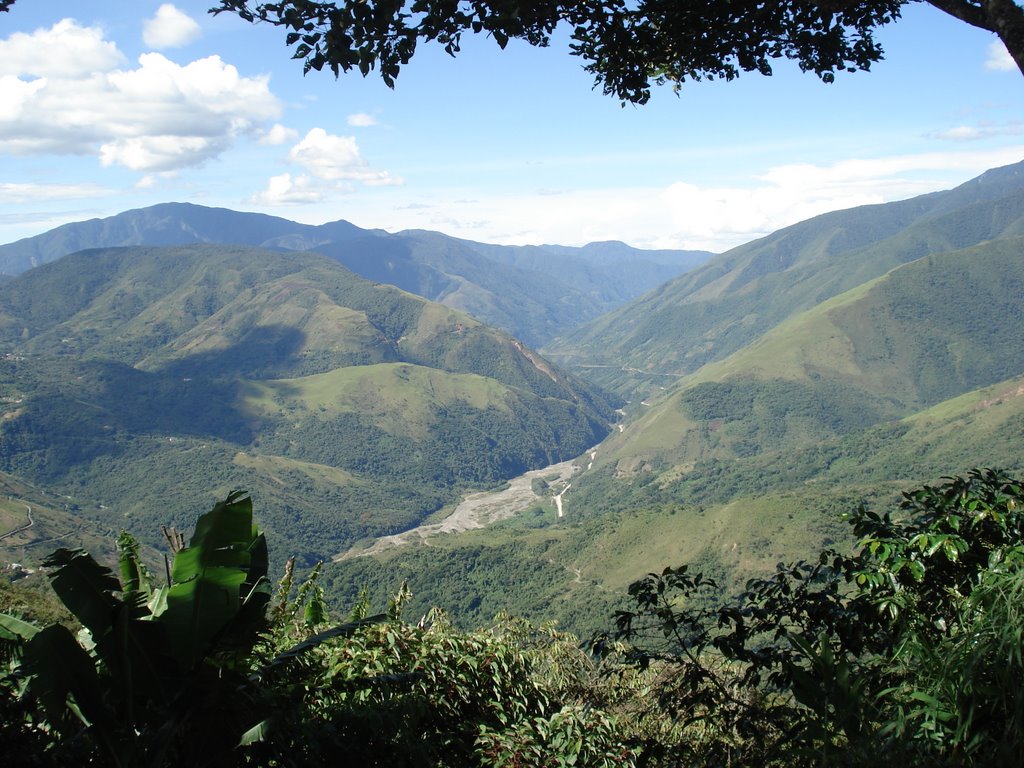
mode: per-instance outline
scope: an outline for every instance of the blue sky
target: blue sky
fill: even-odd
[[[173,200],[272,214],[313,224],[344,218],[362,227],[430,229],[484,242],[578,244],[615,238],[639,247],[703,248],[720,251],[828,210],[894,200],[956,185],[988,169],[1024,159],[1024,81],[993,36],[967,26],[926,5],[913,5],[881,36],[888,57],[870,72],[838,77],[832,86],[779,61],[775,76],[743,75],[736,82],[690,83],[679,96],[664,88],[644,107],[624,106],[599,92],[563,43],[539,50],[514,42],[503,52],[488,38],[469,38],[457,60],[423,46],[391,91],[377,77],[302,75],[301,63],[290,60],[281,32],[228,16],[207,16],[210,1],[18,0],[9,14],[0,14],[0,243],[36,234],[61,224]]]

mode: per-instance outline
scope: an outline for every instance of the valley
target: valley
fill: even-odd
[[[785,768],[995,768],[1024,765],[1024,86],[1024,0],[469,2],[214,0],[208,3],[0,0],[0,752],[7,768]]]
[[[609,242],[580,248],[491,246],[420,231],[391,235],[340,222],[314,227],[263,216],[174,204],[68,227],[0,248],[0,262],[13,272],[38,264],[0,286],[0,467],[108,532],[125,527],[150,546],[160,547],[160,524],[187,530],[193,514],[235,487],[250,491],[277,565],[293,554],[303,569],[323,560],[324,585],[335,606],[354,605],[363,590],[379,605],[407,581],[414,613],[440,604],[463,626],[479,625],[505,609],[586,635],[605,624],[631,582],[650,571],[689,562],[731,592],[782,562],[853,542],[842,517],[863,505],[890,505],[904,489],[979,466],[1024,469],[1024,301],[1024,167],[999,168],[946,193],[822,215],[721,254],[642,252]],[[57,524],[54,508],[16,535],[20,498],[12,495],[8,542]]]
[[[581,457],[529,471],[506,482],[505,487],[492,491],[478,491],[465,496],[456,504],[454,509],[439,522],[422,524],[402,533],[377,538],[362,549],[353,549],[335,557],[335,562],[357,557],[374,555],[393,548],[420,542],[425,543],[434,536],[459,533],[482,528],[499,521],[506,520],[550,498],[555,507],[555,518],[563,517],[562,495],[572,484],[568,482],[578,472],[580,461],[594,452],[589,452]],[[534,485],[537,480],[543,480],[546,487],[552,483],[564,490],[549,497],[536,492]]]

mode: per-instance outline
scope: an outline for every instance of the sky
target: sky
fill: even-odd
[[[390,90],[376,75],[303,73],[301,62],[292,61],[281,30],[207,12],[212,0],[161,2],[110,0],[19,0],[0,17],[0,244],[41,233],[60,225],[171,201],[265,213],[313,225],[343,219],[364,228],[433,230],[485,243],[575,245],[617,239],[637,247],[725,250],[826,211],[896,200],[955,186],[988,169],[1024,160],[1024,79],[995,37],[920,3],[907,6],[900,21],[879,33],[887,57],[870,71],[838,76],[830,86],[783,60],[770,78],[746,73],[734,82],[687,83],[678,95],[664,87],[644,106],[625,105],[601,92],[561,38],[541,50],[513,40],[504,51],[486,36],[467,38],[457,59],[423,45]]]

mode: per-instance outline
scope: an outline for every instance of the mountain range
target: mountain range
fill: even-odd
[[[967,248],[989,240],[1024,235],[1024,166],[1019,164],[992,170],[952,190],[882,205],[867,206],[820,215],[729,251],[649,293],[543,346],[544,352],[571,370],[584,365],[589,378],[622,393],[649,391],[741,349],[789,317],[928,254]]]
[[[823,215],[728,252],[543,347],[546,356],[629,399],[626,419],[580,465],[569,487],[557,486],[565,519],[557,524],[550,496],[516,521],[443,541],[337,562],[329,569],[336,591],[350,599],[349,583],[372,583],[381,594],[394,587],[395,573],[411,574],[428,604],[445,596],[470,614],[469,622],[486,620],[507,594],[542,595],[543,613],[583,632],[606,620],[630,582],[648,571],[689,562],[730,589],[740,589],[747,577],[768,573],[777,562],[811,556],[825,545],[852,545],[841,515],[862,504],[891,505],[899,491],[980,466],[1024,469],[1024,164],[994,170],[949,192]],[[480,561],[491,564],[469,582],[449,577]],[[536,603],[524,600],[512,609],[537,614]]]
[[[254,490],[279,545],[308,559],[336,556],[324,569],[324,584],[342,605],[366,586],[379,603],[406,579],[414,592],[413,612],[441,604],[467,625],[489,620],[499,609],[554,620],[583,633],[606,622],[630,582],[650,570],[689,562],[729,589],[785,560],[852,543],[841,515],[860,504],[889,505],[900,491],[981,465],[1024,470],[1024,163],[993,170],[950,191],[818,216],[717,256],[637,252],[615,243],[569,248],[487,246],[428,232],[381,233],[339,222],[319,228],[191,206],[160,206],[75,225],[0,248],[1,264],[51,260],[0,285],[1,389],[0,470],[83,501],[90,520],[143,527],[160,517],[187,526],[186,506],[175,500],[240,485]],[[576,455],[578,469],[567,482],[554,474],[534,479],[534,504],[499,524],[384,550],[365,546],[382,535],[443,518],[462,489],[499,485],[516,473]],[[248,232],[260,247],[193,243]],[[656,280],[644,264],[675,271]]]
[[[287,252],[315,251],[335,260],[367,279],[392,285],[473,315],[484,323],[503,329],[533,348],[628,301],[713,256],[707,251],[639,250],[618,242],[595,243],[579,248],[559,246],[497,246],[453,238],[436,232],[410,231],[395,233],[362,229],[344,220],[313,226],[265,215],[180,203],[166,203],[105,218],[67,224],[37,236],[0,246],[0,274],[12,276],[80,250],[122,246],[175,246],[208,243],[243,245]]]

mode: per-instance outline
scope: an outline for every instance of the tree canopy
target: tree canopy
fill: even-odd
[[[365,76],[375,69],[391,88],[402,66],[410,62],[420,41],[440,44],[452,57],[459,52],[463,33],[486,33],[504,48],[512,38],[547,47],[557,27],[570,29],[570,48],[607,94],[639,105],[650,100],[652,84],[679,86],[688,81],[734,79],[743,71],[772,75],[772,61],[786,58],[830,83],[839,72],[867,70],[884,56],[874,31],[898,19],[907,0],[729,0],[587,0],[580,2],[550,0],[363,0],[262,2],[258,0],[221,0],[211,13],[231,12],[250,22],[265,22],[287,29],[286,43],[308,71],[328,68],[336,75],[356,68]],[[925,0],[932,5],[969,24],[997,34],[1024,73],[1024,9],[1014,0]]]

